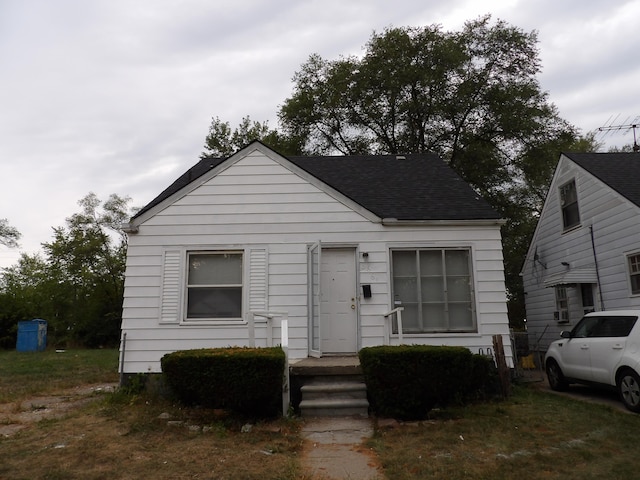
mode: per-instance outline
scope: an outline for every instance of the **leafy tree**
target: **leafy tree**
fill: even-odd
[[[584,136],[577,136],[571,132],[566,132],[561,136],[528,146],[521,156],[515,160],[521,167],[522,177],[514,181],[508,190],[509,195],[504,202],[497,202],[497,208],[507,223],[502,227],[503,251],[505,262],[505,279],[507,288],[509,316],[512,327],[522,328],[525,315],[524,290],[520,273],[529,244],[536,227],[559,156],[561,152],[588,152],[597,151],[601,145],[596,142],[594,134],[590,133]]]
[[[274,133],[280,143],[287,143],[289,150],[279,150],[276,143],[264,142],[284,154],[394,154],[432,152],[438,154],[508,221],[503,228],[505,267],[511,323],[517,327],[524,318],[524,298],[519,271],[561,150],[585,151],[598,148],[592,135],[580,136],[576,128],[561,118],[537,80],[540,69],[536,34],[484,16],[466,23],[460,31],[445,31],[438,25],[415,28],[390,28],[372,35],[365,47],[363,55],[327,60],[312,54],[293,77],[293,94],[283,102],[278,114],[281,133]],[[223,140],[233,137],[229,124],[216,120],[209,133],[225,145],[234,145]],[[264,139],[269,131],[264,124],[253,124],[252,136]],[[249,132],[251,125],[247,117],[236,132]]]
[[[247,115],[233,131],[229,122],[224,122],[217,117],[213,117],[205,143],[205,150],[201,155],[202,159],[210,156],[219,157],[228,157],[254,140],[260,140],[281,154],[290,155],[300,152],[300,140],[293,136],[285,136],[274,129],[270,129],[267,122],[252,121]]]
[[[19,321],[37,318],[53,318],[55,312],[51,308],[49,289],[51,285],[51,280],[48,275],[46,261],[39,255],[30,255],[22,253],[16,265],[4,269],[0,279],[0,324],[0,348],[15,348],[16,342],[17,325]]]
[[[67,218],[65,226],[53,228],[53,241],[43,244],[44,257],[23,254],[15,266],[4,270],[0,280],[0,300],[9,307],[0,312],[0,338],[13,334],[10,327],[20,320],[38,317],[48,319],[51,339],[58,344],[75,343],[91,347],[117,344],[120,330],[126,254],[126,236],[119,226],[130,217],[129,198],[112,194],[104,203],[92,192],[78,202],[82,210]]]
[[[60,285],[56,299],[62,307],[65,301],[71,301],[70,307],[63,315],[64,327],[69,331],[73,331],[73,336],[82,343],[93,347],[117,342],[120,329],[126,255],[126,236],[119,227],[130,217],[127,207],[130,199],[112,194],[103,204],[94,193],[90,193],[78,202],[83,210],[66,219],[67,226],[54,228],[54,238],[52,242],[42,244],[49,261],[50,276],[57,279]]]
[[[536,35],[486,16],[466,23],[460,32],[447,32],[437,25],[415,28],[390,28],[372,35],[362,56],[327,60],[313,54],[294,76],[294,93],[281,107],[279,117],[284,132],[304,139],[304,152],[314,154],[406,153],[435,152],[494,206],[508,222],[503,228],[506,273],[512,324],[521,324],[524,317],[523,298],[519,271],[561,149],[576,145],[580,138],[576,129],[560,117],[536,78],[540,70]],[[595,144],[587,137],[581,148]]]
[[[239,126],[232,132],[230,123],[221,121],[218,117],[213,118],[209,129],[209,133],[205,140],[205,151],[200,155],[204,158],[208,156],[225,157],[229,156],[248,144],[254,139],[262,139],[270,133],[268,122],[261,123],[256,121],[251,121],[249,116],[245,116],[242,120]]]
[[[18,247],[18,241],[21,236],[20,232],[14,227],[9,224],[7,219],[0,219],[0,244],[10,248]]]

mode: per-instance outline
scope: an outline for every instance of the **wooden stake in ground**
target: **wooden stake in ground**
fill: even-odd
[[[511,388],[510,373],[508,368],[506,362],[503,344],[503,340],[501,335],[493,335],[493,344],[497,369],[502,393],[503,397],[506,398],[511,394]]]

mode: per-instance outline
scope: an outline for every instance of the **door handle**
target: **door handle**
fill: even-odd
[[[585,344],[582,344],[580,348],[584,350],[590,349],[589,348],[589,346]]]
[[[355,309],[355,305],[353,303],[351,306],[351,309]]]
[[[622,350],[624,347],[623,346],[619,344],[615,344],[612,348],[615,350]]]

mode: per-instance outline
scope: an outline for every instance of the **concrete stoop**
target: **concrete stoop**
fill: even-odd
[[[304,420],[301,431],[301,436],[305,439],[301,455],[302,465],[307,475],[303,478],[330,480],[381,480],[385,478],[379,460],[369,448],[363,447],[362,443],[373,435],[373,427],[371,419],[359,417],[317,417]]]
[[[358,416],[367,417],[369,405],[367,398],[366,386],[364,382],[356,381],[342,381],[338,378],[334,381],[327,380],[314,382],[301,386],[302,399],[299,406],[302,417],[327,417]]]

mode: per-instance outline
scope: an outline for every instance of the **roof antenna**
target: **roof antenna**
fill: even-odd
[[[640,123],[637,121],[640,117],[636,117],[632,123],[619,125],[611,125],[600,127],[599,126],[598,131],[602,132],[619,131],[626,130],[624,131],[633,130],[634,139],[632,148],[634,152],[640,152],[640,145],[637,144],[636,129],[640,128]]]

